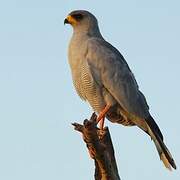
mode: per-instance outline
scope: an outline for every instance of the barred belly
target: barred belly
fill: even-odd
[[[105,107],[105,102],[102,94],[102,90],[101,88],[93,78],[89,69],[88,65],[84,62],[80,64],[82,65],[77,67],[79,68],[73,75],[73,80],[75,88],[78,94],[81,98],[82,99],[89,102],[94,111],[99,112]]]

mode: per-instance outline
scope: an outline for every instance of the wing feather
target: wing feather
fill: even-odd
[[[146,100],[144,96],[140,91],[134,76],[126,62],[124,58],[117,49],[104,40],[96,38],[92,38],[88,40],[87,49],[86,59],[89,65],[92,75],[97,82],[98,83],[106,88],[111,94],[126,111],[141,118],[145,118],[149,116],[149,108],[147,104]]]

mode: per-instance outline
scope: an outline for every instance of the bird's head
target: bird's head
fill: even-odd
[[[98,29],[98,24],[97,20],[95,16],[89,12],[84,10],[75,10],[68,14],[69,15],[65,18],[64,23],[65,24],[69,24],[73,27],[74,31],[90,31]]]

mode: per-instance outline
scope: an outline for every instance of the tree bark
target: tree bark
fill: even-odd
[[[76,128],[74,129],[82,133],[84,142],[86,143],[89,153],[92,159],[94,159],[95,167],[94,179],[97,180],[120,180],[120,177],[118,173],[118,170],[114,153],[114,150],[113,145],[111,139],[110,133],[107,127],[106,127],[102,130],[100,130],[97,126],[96,119],[97,117],[95,113],[93,113],[90,119],[91,120],[84,120],[83,125],[76,123],[71,124]]]

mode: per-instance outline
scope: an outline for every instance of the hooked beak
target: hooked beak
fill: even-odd
[[[68,24],[75,25],[77,24],[77,21],[70,15],[69,15],[65,18],[64,23],[64,24]]]
[[[65,19],[64,20],[64,25],[67,24],[69,24],[69,22],[67,18]]]

